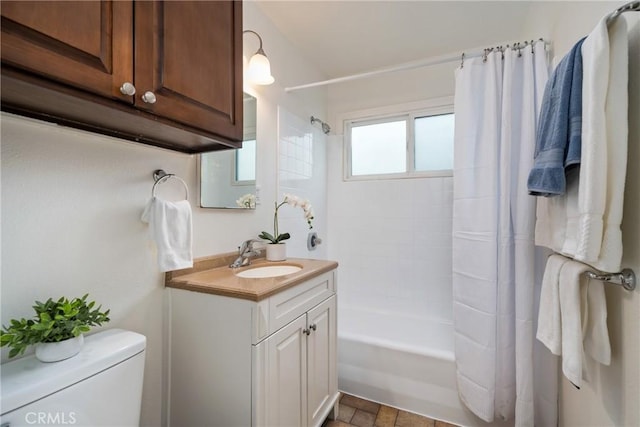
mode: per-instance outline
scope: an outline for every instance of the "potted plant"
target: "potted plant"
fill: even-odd
[[[294,207],[300,207],[304,210],[304,215],[310,229],[313,228],[312,221],[314,218],[312,207],[309,201],[300,199],[296,196],[289,194],[285,194],[282,202],[274,202],[275,207],[273,224],[274,230],[273,234],[263,231],[259,234],[259,238],[269,241],[267,245],[266,256],[267,260],[274,261],[281,261],[286,259],[286,248],[283,242],[291,237],[289,233],[280,233],[278,225],[278,211],[283,205],[288,204]]]
[[[101,306],[95,307],[95,301],[87,302],[88,293],[81,298],[75,298],[71,300],[61,296],[56,302],[50,298],[44,303],[37,301],[33,307],[36,313],[34,317],[30,319],[11,320],[9,326],[4,326],[0,334],[0,347],[8,346],[11,348],[9,356],[11,358],[24,353],[28,345],[36,345],[36,357],[43,362],[52,362],[66,359],[75,355],[79,352],[83,344],[83,333],[89,332],[92,326],[100,326],[110,320],[108,316],[110,310],[101,311]]]

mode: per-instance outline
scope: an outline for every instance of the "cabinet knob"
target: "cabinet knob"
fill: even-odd
[[[310,330],[305,328],[305,329],[302,330],[303,334],[306,334],[307,336],[310,335],[311,331]]]
[[[157,100],[155,94],[149,90],[142,95],[142,99],[145,103],[154,104],[156,101]]]
[[[309,327],[311,330],[316,331],[317,326],[315,325],[317,324],[311,324]]]
[[[120,92],[124,95],[133,96],[136,92],[135,86],[132,83],[128,82],[124,82],[120,88]]]

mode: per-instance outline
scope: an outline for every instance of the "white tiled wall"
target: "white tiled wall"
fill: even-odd
[[[345,182],[340,179],[332,179],[330,185],[330,234],[329,255],[340,262],[339,300],[341,305],[418,318],[432,318],[447,322],[452,322],[451,249],[452,177],[405,179]]]
[[[310,117],[300,117],[279,106],[278,111],[278,201],[282,200],[283,194],[289,193],[310,201],[314,211],[313,230],[310,230],[305,220],[303,210],[286,205],[279,209],[279,224],[280,232],[289,232],[292,237],[287,242],[287,256],[292,257],[315,258],[326,259],[326,244],[320,244],[315,251],[308,251],[306,243],[309,231],[315,231],[320,238],[326,239],[326,207],[327,189],[326,137],[320,130],[310,124]]]

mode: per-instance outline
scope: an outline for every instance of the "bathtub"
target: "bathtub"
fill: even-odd
[[[458,398],[455,375],[453,325],[449,323],[401,316],[395,313],[389,314],[348,307],[340,307],[338,314],[338,384],[341,391],[373,401],[463,426],[489,426],[494,425],[482,421],[465,408]]]

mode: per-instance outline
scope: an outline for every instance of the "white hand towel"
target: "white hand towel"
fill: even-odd
[[[544,344],[554,355],[562,355],[562,331],[559,290],[559,284],[560,274],[562,267],[569,259],[560,255],[554,254],[548,257],[542,281],[539,309],[538,322],[538,326],[536,338]]]
[[[561,319],[562,327],[562,369],[565,376],[577,387],[581,387],[582,379],[583,337],[582,331],[581,300],[581,280],[586,285],[588,278],[582,274],[591,268],[584,264],[569,259],[562,267],[560,274],[560,282],[559,287]]]
[[[610,365],[611,357],[611,349],[607,325],[607,311],[604,287],[604,283],[600,281],[591,279],[587,279],[587,296],[586,300],[587,306],[582,308],[583,316],[582,320],[583,328],[583,337],[584,351],[594,360],[605,365]]]
[[[560,300],[562,331],[562,367],[564,375],[577,387],[581,387],[582,380],[588,378],[587,365],[582,363],[586,355],[590,356],[593,360],[606,365],[610,365],[611,349],[606,321],[607,315],[606,302],[603,282],[589,279],[585,272],[591,269],[590,266],[570,260],[563,264],[560,274]]]
[[[187,200],[176,202],[166,201],[153,196],[149,201],[141,217],[142,221],[148,223],[151,237],[156,243],[160,272],[193,267],[192,246],[192,214],[190,204]]]

